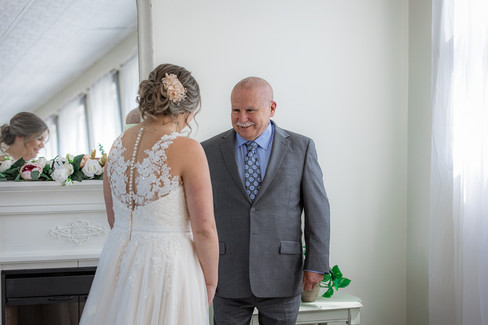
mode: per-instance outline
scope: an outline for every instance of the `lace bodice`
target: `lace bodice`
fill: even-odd
[[[115,225],[119,228],[129,228],[133,231],[141,230],[158,232],[171,230],[184,231],[189,230],[189,220],[183,186],[179,177],[171,175],[171,169],[167,164],[166,150],[180,134],[174,133],[165,135],[150,148],[145,150],[141,158],[134,161],[134,170],[133,174],[134,182],[133,192],[134,206],[133,210],[129,188],[131,160],[126,158],[132,153],[132,148],[127,148],[123,145],[122,136],[116,139],[111,151],[107,167],[107,177],[109,177],[113,200],[113,205],[115,216]]]
[[[180,134],[173,133],[169,135],[165,135],[150,148],[143,152],[147,155],[140,161],[135,161],[134,166],[134,181],[135,185],[134,192],[134,200],[135,206],[141,206],[167,195],[173,190],[180,185],[180,181],[179,177],[170,175],[171,168],[166,163],[166,150]],[[124,154],[127,149],[122,144],[122,135],[114,143],[110,156],[107,172],[110,182],[113,196],[117,198],[122,203],[130,207],[131,203],[128,191],[130,160],[124,159]]]
[[[133,232],[157,233],[166,232],[189,232],[191,231],[183,186],[180,185],[169,194],[159,199],[141,206],[136,206],[133,211],[117,199],[114,200],[115,226],[116,228]]]

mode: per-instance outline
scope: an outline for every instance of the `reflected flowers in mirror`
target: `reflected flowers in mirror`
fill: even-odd
[[[27,161],[20,159],[16,161],[8,163],[7,167],[0,171],[0,181],[55,181],[60,184],[68,186],[73,185],[74,181],[80,182],[87,179],[103,179],[103,167],[108,157],[104,152],[101,157],[96,157],[96,150],[93,150],[90,155],[82,154],[76,156],[69,154],[65,156],[58,156],[48,161],[43,157]],[[1,165],[4,166],[5,160]]]

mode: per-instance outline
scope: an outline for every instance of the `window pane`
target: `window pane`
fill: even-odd
[[[77,98],[71,102],[62,109],[60,111],[58,119],[60,155],[65,155],[69,153],[75,155],[89,153],[88,135],[87,128],[87,124],[85,102],[84,98]]]
[[[137,55],[125,62],[123,65],[120,72],[120,84],[122,101],[123,115],[123,121],[127,115],[130,111],[138,106],[136,100],[137,92],[138,94],[139,80],[138,58]]]
[[[45,158],[49,159],[53,158],[59,154],[58,149],[58,135],[57,120],[57,116],[51,116],[46,119],[45,122],[47,125],[49,129],[49,136],[48,141],[44,144],[45,148]]]
[[[112,144],[116,137],[120,135],[122,131],[121,122],[120,104],[119,99],[117,85],[117,74],[112,73],[105,76],[92,86],[89,97],[90,103],[90,122],[94,144],[92,149],[98,149],[101,143],[106,153],[110,150]]]

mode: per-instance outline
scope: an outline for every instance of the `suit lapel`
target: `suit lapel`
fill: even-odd
[[[221,152],[225,163],[227,167],[228,171],[236,185],[247,199],[250,203],[251,201],[246,191],[241,179],[238,171],[237,166],[235,155],[235,130],[231,130],[223,136],[220,145]]]
[[[289,136],[284,130],[280,128],[273,122],[274,128],[274,136],[272,149],[270,157],[266,171],[266,173],[257,196],[254,200],[255,204],[266,191],[274,178],[281,164],[289,146]]]

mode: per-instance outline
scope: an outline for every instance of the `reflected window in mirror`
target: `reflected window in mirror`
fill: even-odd
[[[86,95],[81,95],[71,101],[59,111],[58,120],[58,124],[59,154],[62,155],[71,154],[76,155],[89,152],[89,139],[88,134],[89,134],[87,118]]]
[[[91,150],[98,149],[101,144],[105,152],[109,151],[114,140],[118,136],[122,133],[122,115],[120,102],[119,79],[119,75],[118,71],[112,71],[97,81],[90,89],[88,94],[89,102],[90,121],[91,133]]]
[[[48,141],[44,143],[44,148],[45,152],[40,155],[45,157],[45,158],[49,159],[53,158],[59,154],[58,128],[57,123],[58,118],[57,115],[52,115],[44,120],[47,125],[49,130],[49,134]]]
[[[136,99],[138,94],[139,82],[139,73],[138,58],[137,54],[130,58],[124,63],[121,66],[119,73],[122,112],[123,122],[125,121],[125,118],[129,112],[138,106]]]
[[[80,94],[74,99],[70,101],[55,114],[45,119],[50,131],[49,141],[45,144],[46,150],[41,154],[50,160],[58,155],[64,156],[69,153],[75,155],[89,153],[96,148],[100,152],[99,144],[108,153],[115,138],[121,134],[126,115],[133,109],[137,107],[136,99],[139,85],[139,76],[138,59],[137,54],[132,56],[123,63],[118,70],[112,70],[101,77],[86,90],[84,94]]]

